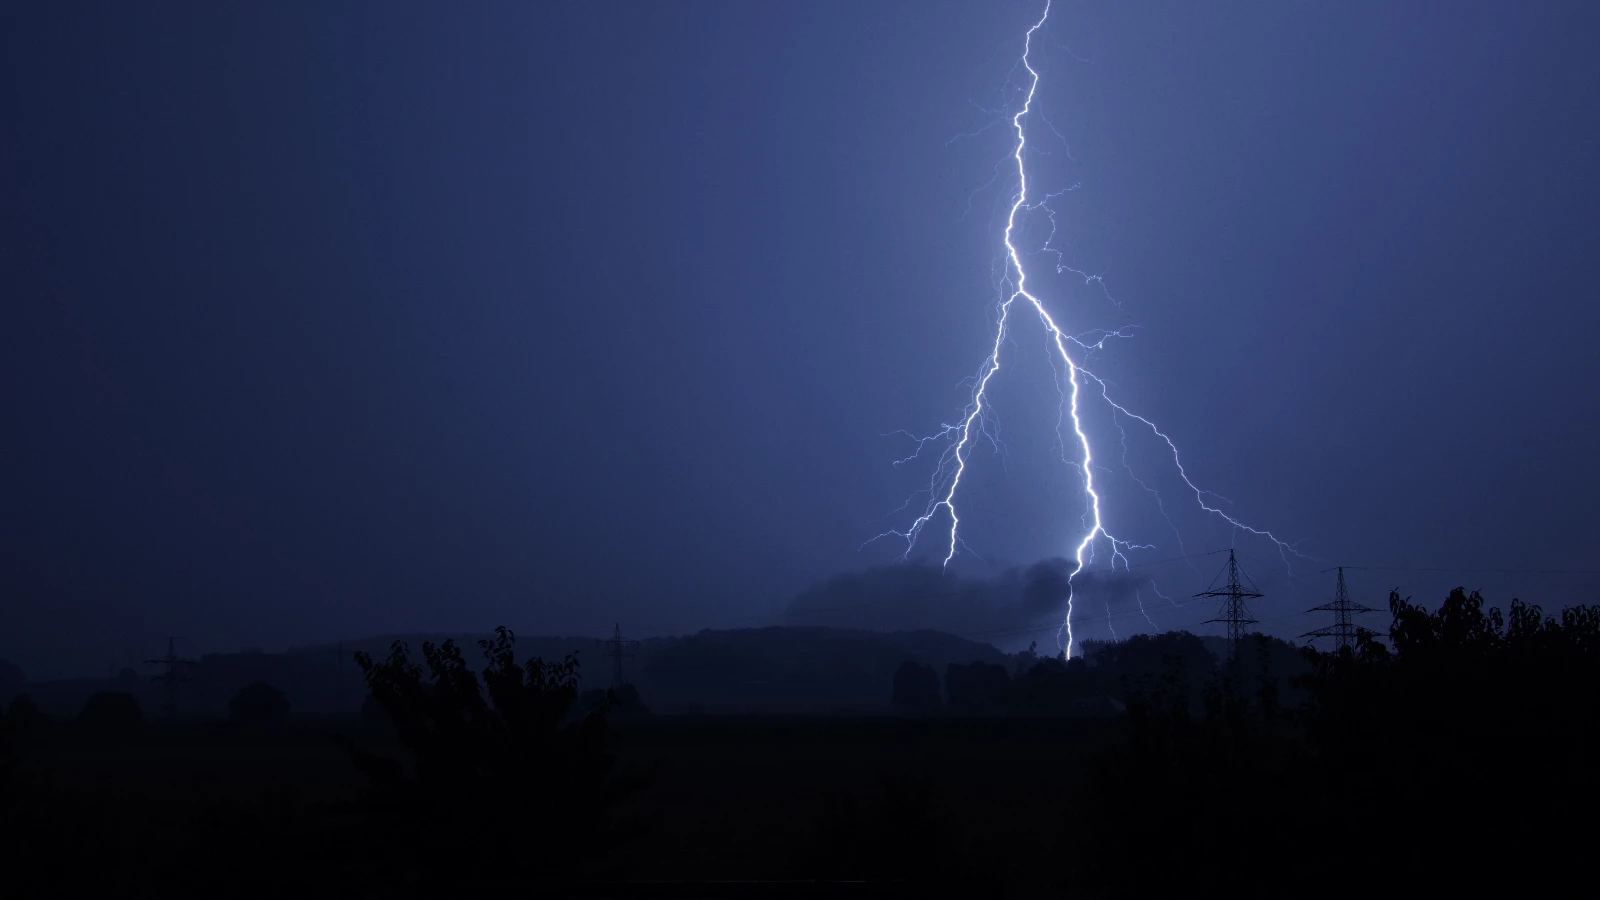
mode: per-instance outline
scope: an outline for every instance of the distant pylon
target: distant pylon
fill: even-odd
[[[186,667],[197,665],[194,660],[178,657],[175,652],[175,639],[169,636],[168,648],[165,657],[146,660],[145,665],[163,665],[163,672],[152,677],[153,682],[165,684],[167,696],[165,707],[165,713],[168,718],[174,718],[177,712],[179,684],[193,679],[186,672]]]
[[[1335,652],[1341,652],[1347,649],[1354,650],[1358,631],[1352,620],[1352,614],[1375,612],[1375,609],[1354,602],[1350,599],[1341,567],[1339,567],[1334,599],[1329,603],[1314,607],[1306,612],[1330,611],[1334,613],[1334,622],[1332,626],[1319,629],[1300,635],[1304,638],[1331,637],[1335,640]]]
[[[624,658],[633,658],[639,644],[638,640],[624,640],[620,630],[620,623],[616,623],[613,638],[597,642],[606,648],[607,654],[612,658],[613,664],[611,687],[618,688],[625,683]]]
[[[1239,663],[1239,647],[1247,626],[1259,622],[1251,616],[1244,600],[1264,597],[1240,570],[1232,549],[1225,569],[1212,581],[1211,589],[1192,595],[1198,597],[1224,598],[1218,616],[1205,623],[1222,623],[1228,625],[1227,636],[1229,662],[1236,667]],[[1217,590],[1216,584],[1225,574],[1227,578],[1226,587]]]

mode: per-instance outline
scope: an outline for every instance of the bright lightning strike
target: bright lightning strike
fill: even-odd
[[[1041,251],[1056,257],[1055,271],[1071,273],[1105,290],[1104,278],[1067,265],[1061,250],[1053,245],[1056,234],[1056,212],[1047,204],[1079,185],[1031,200],[1027,161],[1027,121],[1032,113],[1041,75],[1030,60],[1034,38],[1050,16],[1049,0],[1040,18],[1027,30],[1018,67],[1027,73],[1026,97],[1009,122],[1017,140],[1009,157],[1015,164],[1017,190],[1007,216],[1003,239],[1004,275],[1000,284],[1011,291],[1000,301],[992,346],[975,379],[972,396],[959,419],[922,438],[901,431],[916,444],[913,452],[895,465],[916,460],[929,445],[945,444],[928,486],[907,501],[926,495],[926,504],[908,529],[883,532],[867,542],[893,536],[905,541],[904,560],[940,513],[949,515],[949,531],[941,541],[946,568],[965,545],[960,536],[961,518],[955,502],[979,436],[999,446],[993,433],[989,386],[1002,367],[1001,352],[1007,341],[1013,311],[1020,300],[1044,325],[1065,413],[1057,423],[1062,460],[1081,474],[1087,505],[1082,520],[1084,531],[1073,550],[1075,565],[1067,580],[1067,608],[1058,638],[1063,654],[1070,659],[1074,644],[1073,625],[1074,581],[1094,559],[1096,543],[1103,539],[1109,547],[1112,571],[1120,560],[1126,570],[1130,565],[1124,551],[1155,548],[1121,539],[1107,530],[1091,441],[1081,412],[1086,380],[1098,386],[1099,399],[1110,408],[1121,436],[1123,466],[1140,486],[1156,496],[1163,518],[1168,515],[1157,491],[1133,474],[1127,463],[1127,435],[1119,416],[1141,423],[1166,444],[1181,480],[1193,491],[1200,509],[1242,531],[1272,540],[1287,565],[1289,554],[1299,555],[1294,547],[1267,531],[1248,526],[1205,501],[1218,496],[1195,485],[1183,465],[1175,442],[1154,423],[1112,400],[1106,381],[1084,368],[1068,347],[1077,346],[1086,356],[1104,348],[1107,340],[1130,337],[1132,329],[1095,329],[1074,335],[1060,327],[1028,285],[1028,272],[1015,238],[1022,216],[1043,208],[1052,226]],[[1068,459],[1063,428],[1069,421],[1077,448],[1076,459]],[[1149,623],[1149,616],[1136,589],[1139,611]]]

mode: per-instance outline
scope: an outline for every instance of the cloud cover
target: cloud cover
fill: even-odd
[[[1047,647],[1065,617],[1073,561],[1053,557],[1026,567],[1015,567],[988,578],[959,574],[934,564],[912,563],[872,568],[862,572],[836,576],[808,587],[791,599],[784,612],[784,624],[833,626],[884,631],[933,629],[989,642],[1001,648],[1024,646],[1035,639]],[[1071,579],[1075,622],[1116,623],[1139,614],[1140,590],[1150,582],[1146,576],[1125,572],[1093,571]]]

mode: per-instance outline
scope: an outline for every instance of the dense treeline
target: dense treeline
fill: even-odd
[[[912,661],[904,662],[896,672],[891,707],[902,715],[1013,716],[1108,716],[1124,711],[1132,693],[1140,691],[1140,679],[1177,666],[1192,709],[1200,711],[1201,693],[1220,663],[1199,636],[1182,631],[1153,635],[1137,635],[1120,642],[1092,642],[1084,645],[1085,654],[1070,660],[1039,656],[1034,646],[1009,660],[1009,665],[980,661],[947,664],[942,677],[932,666]],[[1306,698],[1300,679],[1312,671],[1312,663],[1298,647],[1276,638],[1260,635],[1241,648],[1238,665],[1252,671],[1267,671],[1282,702],[1295,706]]]
[[[990,644],[933,631],[874,632],[824,627],[783,626],[703,631],[696,634],[643,639],[626,663],[626,680],[637,685],[653,713],[675,715],[697,710],[715,714],[765,713],[791,715],[876,714],[887,712],[893,675],[900,662],[911,659],[943,669],[949,662],[1005,662],[1006,655]],[[61,720],[75,716],[93,693],[129,693],[152,719],[164,714],[169,700],[176,699],[177,714],[184,718],[232,718],[239,691],[261,683],[280,691],[296,717],[353,715],[367,692],[361,671],[350,662],[355,651],[383,659],[396,639],[413,648],[448,641],[468,649],[494,634],[459,635],[438,633],[360,639],[347,644],[311,646],[279,653],[255,651],[205,654],[188,670],[175,699],[159,684],[129,668],[115,677],[29,681],[21,670],[0,661],[0,703],[25,692],[44,712]],[[584,660],[587,677],[609,679],[610,662],[592,637],[518,635],[520,652],[552,660],[573,654]]]
[[[1392,593],[1389,648],[1364,631],[1354,650],[1306,654],[1314,669],[1301,679],[1306,703],[1287,708],[1265,669],[1208,681],[1199,714],[1190,707],[1184,671],[1175,664],[1137,688],[1128,707],[1128,739],[1099,759],[1074,836],[1084,851],[1071,883],[1095,896],[1153,896],[1205,883],[1237,896],[1321,895],[1392,889],[1545,891],[1587,881],[1600,762],[1594,742],[1600,665],[1600,608],[1572,607],[1556,618],[1515,600],[1506,616],[1458,588],[1432,613]]]
[[[1571,879],[1585,880],[1600,766],[1595,742],[1600,666],[1600,609],[1579,606],[1553,617],[1515,600],[1503,614],[1459,589],[1432,612],[1393,594],[1387,644],[1363,631],[1353,651],[1320,653],[1258,636],[1222,665],[1193,634],[1173,633],[1102,645],[1068,663],[1026,654],[998,664],[901,665],[892,697],[906,724],[1081,716],[1087,703],[1112,702],[1111,741],[1085,757],[1038,743],[1056,740],[1043,731],[1020,731],[1015,753],[1059,759],[1058,785],[1041,784],[1040,808],[1014,808],[989,798],[977,833],[1011,841],[981,840],[942,802],[989,777],[959,752],[919,775],[897,760],[872,796],[838,795],[777,877],[889,879],[920,895],[1003,896],[1018,885],[1052,885],[1068,897],[1145,897],[1183,892],[1261,897],[1408,889],[1549,891]],[[576,659],[517,661],[513,637],[504,630],[481,644],[483,663],[474,669],[453,642],[423,644],[420,664],[398,642],[384,659],[356,656],[372,695],[367,713],[384,727],[353,731],[343,742],[365,788],[355,797],[308,800],[283,792],[251,805],[212,803],[185,828],[129,848],[88,795],[55,793],[28,778],[29,752],[52,728],[24,699],[13,702],[0,724],[0,813],[4,827],[0,894],[43,897],[69,890],[182,890],[245,896],[318,884],[350,895],[530,890],[557,895],[584,883],[630,876],[628,850],[662,838],[675,822],[637,818],[653,788],[645,772],[619,764],[612,722],[644,710],[635,691],[579,693]],[[107,696],[86,707],[74,734],[123,748],[151,729],[123,697]],[[288,705],[269,685],[253,685],[236,698],[232,728],[261,736],[283,726]],[[995,828],[1002,820],[1024,821],[1053,851],[1024,850],[1018,831]],[[752,776],[780,784],[794,773],[775,767]]]
[[[0,842],[11,865],[0,866],[0,896],[54,896],[64,889],[125,888],[203,891],[209,896],[255,896],[316,885],[343,893],[406,895],[418,890],[436,896],[492,889],[551,890],[606,873],[610,854],[633,834],[615,806],[644,781],[618,771],[609,742],[608,714],[639,702],[629,691],[579,693],[577,660],[517,662],[511,633],[501,628],[493,639],[479,642],[486,664],[474,672],[453,641],[423,644],[422,665],[412,661],[405,643],[397,642],[385,660],[355,654],[386,727],[363,735],[339,737],[367,784],[355,799],[306,803],[291,793],[267,793],[258,804],[210,804],[180,833],[130,845],[105,832],[64,794],[18,778],[18,744],[46,736],[47,721],[26,722],[21,698],[0,723]],[[73,726],[75,737],[124,744],[144,726],[137,705],[128,693],[93,696]],[[267,685],[251,685],[234,699],[234,727],[256,730],[283,722],[289,708],[279,692]]]

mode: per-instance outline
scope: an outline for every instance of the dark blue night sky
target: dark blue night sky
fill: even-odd
[[[909,518],[888,515],[928,478],[897,429],[924,434],[957,415],[992,338],[998,241],[1014,184],[1005,163],[1022,36],[1042,5],[1007,3],[25,3],[4,14],[4,386],[3,593],[0,652],[37,676],[127,664],[179,634],[196,652],[419,629],[602,633],[617,619],[641,634],[771,622],[791,595],[822,578],[891,562],[896,546],[861,542]],[[1392,586],[1431,602],[1456,583],[1556,606],[1594,599],[1600,372],[1594,255],[1600,243],[1600,58],[1591,51],[1600,11],[1593,3],[1056,3],[1032,57],[1042,75],[1029,169],[1057,199],[1055,247],[1106,288],[1051,270],[1039,289],[1068,329],[1137,327],[1090,362],[1123,401],[1174,436],[1195,481],[1226,496],[1238,518],[1300,543],[1291,575],[1270,543],[1239,537],[1266,628],[1289,637],[1316,625],[1298,612],[1325,599],[1330,564],[1389,568],[1352,570],[1352,589],[1374,606]],[[1078,475],[1055,457],[1056,398],[1042,330],[1016,327],[994,401],[1004,453],[986,443],[973,454],[959,571],[974,578],[1071,552],[1083,507]],[[1103,442],[1109,526],[1145,544],[1134,564],[1229,547],[1235,536],[1195,514],[1150,442],[1130,428],[1130,464],[1160,487],[1183,542],[1121,468],[1115,424],[1099,410],[1088,421]],[[1204,589],[1221,558],[1140,568],[1175,598]],[[1210,608],[1151,607],[1157,628],[1197,627]],[[1042,247],[1050,221],[1034,216],[1021,236]]]

